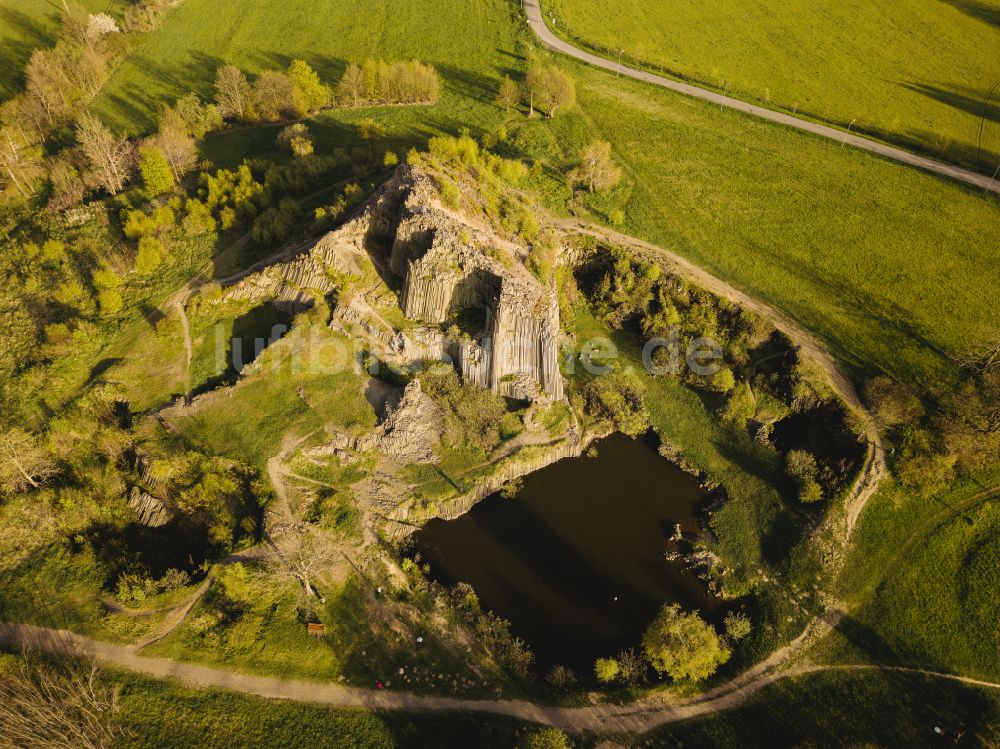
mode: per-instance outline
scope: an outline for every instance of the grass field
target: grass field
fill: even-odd
[[[555,31],[567,36],[567,29],[591,46],[617,51],[674,74],[766,106],[788,110],[859,130],[958,162],[977,163],[991,172],[1000,162],[1000,102],[991,108],[983,143],[985,152],[977,161],[975,151],[985,96],[1000,77],[1000,3],[996,0],[902,0],[891,3],[786,0],[750,4],[733,0],[643,2],[639,0],[544,0],[549,24],[555,14]]]
[[[829,645],[833,660],[894,662],[963,674],[995,681],[1000,677],[1000,572],[996,561],[1000,558],[1000,471],[994,470],[959,483],[931,499],[911,498],[889,485],[873,499],[862,520],[855,545],[841,579],[842,592],[855,610]]]
[[[624,231],[670,248],[755,296],[791,314],[804,327],[816,332],[859,374],[884,371],[903,380],[934,387],[947,382],[956,368],[949,355],[979,348],[997,334],[1000,318],[990,292],[1000,284],[995,248],[1000,245],[998,200],[909,168],[652,87],[567,62],[577,79],[578,109],[542,127],[552,131],[543,137],[525,138],[527,151],[567,167],[583,144],[596,137],[609,141],[630,183],[604,202],[625,207]]]
[[[236,1],[221,4],[212,0],[186,0],[166,17],[160,29],[146,35],[109,84],[98,109],[122,129],[132,131],[149,129],[160,106],[193,90],[209,98],[216,69],[229,61],[254,74],[269,68],[285,68],[294,57],[307,60],[328,83],[335,83],[348,62],[374,58],[404,60],[416,57],[437,67],[445,83],[442,99],[435,107],[400,108],[412,138],[425,138],[441,130],[455,130],[462,125],[475,126],[493,121],[499,115],[491,103],[501,74],[518,65],[514,47],[516,3],[505,1],[465,3],[453,0],[439,2],[375,0],[361,7],[346,3],[297,0],[279,3]],[[346,122],[355,121],[351,114],[343,115]]]

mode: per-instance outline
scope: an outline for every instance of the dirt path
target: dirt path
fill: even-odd
[[[995,178],[925,157],[828,126],[762,107],[689,84],[626,66],[578,48],[554,34],[545,23],[538,0],[523,0],[529,25],[545,46],[590,65],[737,111],[847,145],[911,166],[953,179],[984,190],[1000,194],[1000,183]]]
[[[181,323],[184,344],[186,356],[185,377],[185,392],[184,399],[186,403],[190,402],[191,386],[191,368],[193,357],[193,348],[189,322],[186,312],[186,303],[189,293],[188,292],[174,300],[173,304],[179,315]]]
[[[479,712],[513,717],[578,733],[643,733],[662,725],[736,707],[764,688],[782,679],[828,670],[880,670],[921,675],[949,680],[980,688],[1000,689],[1000,684],[957,675],[911,668],[864,665],[825,666],[805,663],[779,673],[759,673],[750,678],[734,681],[693,698],[673,700],[658,694],[631,704],[600,704],[584,707],[570,708],[542,705],[519,700],[478,700],[419,695],[388,690],[376,691],[330,683],[259,676],[167,659],[142,656],[129,647],[89,639],[69,632],[26,625],[0,623],[0,645],[13,649],[27,648],[61,654],[82,654],[150,677],[176,679],[196,687],[226,689],[271,699],[288,699],[316,704],[384,710],[422,710]]]

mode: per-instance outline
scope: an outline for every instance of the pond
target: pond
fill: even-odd
[[[430,566],[432,578],[447,586],[464,581],[474,587],[484,610],[491,610],[511,622],[512,632],[528,642],[535,654],[537,671],[544,673],[555,664],[567,665],[581,676],[591,675],[595,658],[613,656],[625,648],[638,647],[644,631],[665,602],[676,602],[686,610],[698,610],[705,619],[717,624],[724,614],[724,602],[708,593],[703,583],[679,561],[667,561],[664,552],[678,522],[686,540],[695,540],[700,533],[697,516],[709,499],[697,480],[657,453],[655,435],[636,441],[618,433],[596,443],[597,456],[566,459],[528,476],[514,499],[493,494],[457,520],[431,520],[414,538],[416,550]]]

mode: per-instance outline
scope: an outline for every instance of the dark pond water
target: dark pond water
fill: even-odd
[[[613,656],[626,647],[638,646],[643,632],[665,602],[677,602],[686,610],[698,610],[712,622],[723,616],[722,602],[706,592],[703,583],[679,562],[668,562],[663,554],[676,522],[681,524],[686,538],[693,540],[699,531],[695,516],[708,498],[696,480],[656,453],[654,438],[635,440],[617,434],[597,443],[598,457],[566,459],[525,478],[523,488],[513,500],[493,494],[457,520],[432,520],[415,536],[416,549],[430,565],[432,578],[448,586],[463,581],[474,586],[483,607],[511,621],[512,631],[532,645],[540,673],[557,663],[569,666],[582,675],[591,674],[595,657]]]

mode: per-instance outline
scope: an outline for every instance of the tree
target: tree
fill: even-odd
[[[665,674],[676,680],[685,679],[700,681],[712,675],[718,667],[728,660],[730,651],[711,625],[705,622],[695,613],[684,613],[678,604],[668,604],[663,607],[644,635],[642,641],[643,649],[652,666],[661,674]]]
[[[252,91],[254,108],[261,119],[268,121],[277,121],[294,113],[293,92],[293,86],[289,77],[284,73],[277,71],[265,71],[254,82]]]
[[[570,172],[569,177],[572,184],[584,184],[592,194],[596,191],[603,192],[609,190],[618,184],[621,178],[621,169],[616,166],[611,158],[611,147],[609,143],[601,141],[594,141],[580,152],[580,160],[578,166]]]
[[[135,271],[140,275],[148,275],[157,269],[163,260],[164,250],[162,243],[154,237],[145,236],[140,238],[138,245],[138,250],[135,265]]]
[[[521,92],[517,84],[513,81],[509,75],[505,75],[501,81],[496,99],[496,103],[506,111],[516,107],[521,98]]]
[[[384,129],[381,124],[371,118],[366,118],[357,123],[357,131],[360,138],[368,143],[373,156],[374,156],[376,143],[384,134]]]
[[[139,170],[148,194],[152,197],[160,195],[171,190],[174,184],[174,176],[166,157],[163,151],[152,143],[146,143],[139,148]]]
[[[786,456],[786,473],[795,483],[797,487],[800,501],[807,503],[817,502],[823,498],[822,489],[817,481],[818,467],[814,456],[805,450],[791,450]]]
[[[218,129],[224,124],[223,115],[215,104],[205,104],[195,93],[190,93],[178,100],[173,108],[169,108],[165,113],[165,117],[161,119],[161,126],[168,112],[176,113],[182,123],[186,132],[196,139],[200,140],[208,133]]]
[[[342,77],[337,86],[337,94],[342,103],[349,104],[352,106],[359,106],[362,102],[364,94],[364,75],[360,66],[352,62],[347,67]]]
[[[24,198],[32,193],[32,185],[42,174],[39,149],[28,144],[18,132],[9,127],[0,128],[0,167],[4,175]]]
[[[244,121],[251,121],[256,119],[253,102],[252,89],[245,75],[235,66],[230,64],[221,67],[217,72],[215,82],[216,100],[220,113],[225,117],[233,118]]]
[[[529,99],[530,114],[533,114],[536,105],[546,112],[548,118],[553,118],[558,108],[565,108],[573,105],[576,101],[575,84],[570,76],[555,66],[550,66],[546,68],[536,66],[529,69],[526,78],[526,92]]]
[[[584,389],[583,393],[588,411],[598,418],[612,421],[617,430],[635,438],[649,429],[649,416],[645,404],[645,386],[635,375],[616,372],[595,377]]]
[[[863,387],[862,396],[865,403],[872,415],[881,427],[888,428],[904,423],[915,423],[923,416],[923,408],[919,400],[909,389],[885,376],[878,376],[867,381]]]
[[[184,176],[192,170],[197,164],[197,152],[194,138],[189,133],[187,127],[179,114],[174,110],[167,110],[164,114],[158,132],[148,140],[148,143],[161,151],[169,167],[173,183],[179,185]]]
[[[546,681],[555,689],[559,691],[564,691],[573,687],[577,681],[576,676],[572,670],[560,664],[553,667],[546,677]]]
[[[319,599],[314,586],[316,575],[333,565],[341,556],[339,546],[334,539],[322,531],[308,526],[299,529],[290,530],[270,546],[270,561],[269,570],[273,576],[280,580],[293,580],[301,586],[304,596],[308,599]]]
[[[71,746],[83,749],[106,749],[116,744],[125,734],[117,723],[120,710],[119,689],[105,687],[101,682],[96,660],[82,663],[64,659],[59,666],[44,665],[23,658],[17,666],[5,672],[0,679],[0,723],[3,727],[3,742],[25,749],[60,749]]]
[[[0,435],[0,490],[10,495],[30,488],[35,489],[39,488],[58,473],[57,468],[47,451],[34,436],[18,428],[12,428]]]
[[[620,673],[620,666],[617,660],[610,658],[598,658],[595,662],[595,676],[600,683],[609,683],[617,679]]]
[[[321,82],[316,72],[305,62],[301,60],[293,60],[288,69],[288,76],[291,81],[293,89],[293,104],[295,111],[299,116],[303,116],[328,106],[331,96],[331,89]]]
[[[994,462],[1000,450],[1000,369],[993,365],[970,372],[954,391],[942,399],[942,412],[935,421],[941,431],[948,454],[952,456],[959,470],[967,471],[985,467]]]
[[[304,157],[311,155],[314,150],[313,140],[307,126],[301,123],[295,123],[283,129],[276,140],[278,146],[292,152],[295,156]]]
[[[77,140],[98,182],[114,196],[123,190],[125,184],[129,178],[133,162],[133,148],[127,138],[114,136],[95,115],[85,114],[79,120],[76,131]]]
[[[727,636],[733,642],[739,641],[749,635],[752,629],[750,621],[745,615],[739,612],[730,612],[725,616],[724,623]]]

